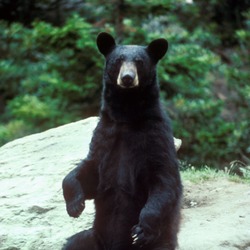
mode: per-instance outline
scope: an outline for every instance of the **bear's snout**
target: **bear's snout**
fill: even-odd
[[[132,88],[138,86],[139,84],[138,78],[136,65],[134,63],[130,62],[123,62],[123,63],[121,66],[117,81],[117,83],[120,87],[125,88]]]
[[[123,86],[128,87],[132,86],[135,79],[135,75],[134,72],[130,71],[132,72],[125,72],[122,76],[121,78]]]

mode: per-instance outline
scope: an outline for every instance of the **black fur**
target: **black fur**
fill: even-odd
[[[169,119],[163,111],[159,99],[159,88],[156,77],[156,63],[165,55],[167,48],[167,42],[163,39],[154,40],[149,46],[118,46],[110,35],[102,32],[97,39],[98,50],[106,57],[106,66],[104,72],[102,104],[99,122],[94,132],[87,158],[80,163],[78,167],[69,173],[63,181],[63,190],[69,216],[78,217],[84,208],[84,200],[89,199],[95,199],[96,212],[93,229],[81,232],[69,238],[64,248],[68,250],[162,250],[174,250],[177,245],[177,237],[180,213],[180,202],[182,189],[172,131],[170,125]],[[136,64],[139,80],[139,86],[132,88],[122,88],[117,85],[117,79],[121,63],[126,60]]]

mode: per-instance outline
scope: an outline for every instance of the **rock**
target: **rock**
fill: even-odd
[[[60,250],[66,238],[84,229],[91,227],[95,211],[92,201],[87,201],[83,214],[77,219],[70,218],[66,212],[61,186],[62,180],[68,172],[76,166],[78,162],[86,156],[93,129],[96,125],[98,118],[94,117],[59,127],[10,142],[0,148],[0,222],[0,250]],[[206,186],[202,188],[193,187],[188,190],[187,204],[192,204],[183,210],[184,218],[180,233],[180,250],[221,249],[240,249],[235,246],[247,246],[241,249],[248,249],[250,240],[249,226],[249,195],[246,191],[248,187],[243,185],[234,189],[230,196],[223,196],[230,184],[222,187],[222,196],[227,198],[220,199],[219,192],[215,192],[214,182],[210,194]],[[221,232],[224,226],[236,226],[225,230],[231,234],[222,236],[212,228],[219,228]],[[201,203],[201,193],[218,197],[213,203],[210,198]],[[232,203],[233,199],[238,192],[241,197],[236,198],[240,210],[236,210],[236,204]],[[207,203],[211,202],[213,214],[209,214],[210,206],[204,207],[199,205]],[[180,147],[181,141],[175,140],[176,148]],[[232,215],[229,209],[225,210],[222,205],[228,208],[234,208]],[[197,189],[197,194],[194,196],[190,195]],[[217,207],[215,203],[219,203],[221,207]],[[221,209],[223,216],[218,214]],[[241,230],[236,234],[237,227]],[[219,218],[223,217],[222,224]],[[244,210],[243,204],[248,209]],[[235,218],[236,223],[232,223]]]
[[[0,249],[17,249],[38,250],[61,249],[62,245],[66,238],[78,231],[91,226],[94,214],[94,208],[92,202],[87,202],[85,210],[80,219],[72,219],[67,215],[61,187],[62,180],[67,173],[76,166],[77,163],[86,156],[93,129],[97,122],[97,117],[93,117],[88,119],[66,125],[41,133],[28,136],[8,143],[0,148],[0,205],[1,209],[0,216]]]
[[[182,140],[180,139],[174,138],[174,142],[176,150],[177,152],[180,148],[182,143]]]

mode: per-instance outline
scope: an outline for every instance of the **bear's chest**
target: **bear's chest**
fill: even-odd
[[[121,190],[132,195],[136,193],[138,189],[141,189],[143,183],[146,179],[146,172],[145,168],[146,164],[146,151],[142,141],[138,140],[138,133],[136,137],[136,131],[130,130],[126,128],[120,128],[108,139],[109,148],[106,148],[102,154],[102,158],[101,163],[99,167],[99,190],[103,191],[108,189],[112,189]]]

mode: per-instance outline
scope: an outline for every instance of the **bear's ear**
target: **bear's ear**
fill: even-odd
[[[166,39],[161,38],[159,39],[154,40],[148,45],[147,50],[150,56],[154,61],[156,63],[164,56],[168,49],[168,43]]]
[[[97,37],[96,43],[99,50],[105,57],[110,53],[115,46],[116,44],[114,38],[109,34],[105,32],[101,32]]]

